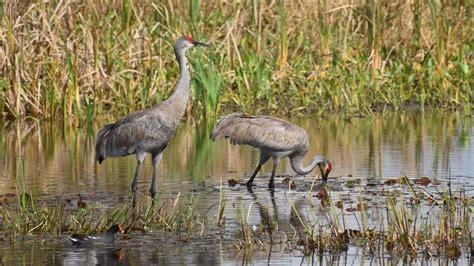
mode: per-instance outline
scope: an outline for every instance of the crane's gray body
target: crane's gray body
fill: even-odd
[[[286,121],[278,118],[264,115],[256,116],[251,116],[243,114],[230,114],[221,118],[216,125],[213,130],[211,138],[214,141],[222,137],[229,138],[230,142],[235,145],[249,145],[257,148],[264,153],[271,154],[281,154],[285,156],[301,153],[304,155],[307,151],[308,147],[308,136],[304,129]]]
[[[137,179],[139,167],[147,153],[151,153],[152,157],[153,169],[152,181],[150,192],[153,199],[156,193],[156,168],[162,158],[162,154],[174,135],[186,110],[189,98],[190,80],[190,75],[185,55],[186,50],[197,45],[204,45],[204,44],[194,41],[189,37],[182,36],[176,40],[173,46],[180,72],[178,83],[174,92],[168,99],[157,105],[147,109],[131,113],[114,123],[106,125],[98,132],[95,150],[96,152],[96,160],[100,163],[108,157],[117,157],[135,154],[137,158],[137,166],[131,187],[134,193],[137,187]]]
[[[247,184],[250,188],[253,180],[263,164],[269,159],[273,158],[273,168],[269,186],[273,189],[273,181],[276,168],[280,160],[284,157],[289,156],[292,168],[297,173],[301,175],[305,175],[312,171],[315,167],[321,163],[329,163],[323,156],[317,156],[306,166],[302,166],[302,161],[308,150],[308,136],[305,130],[297,126],[282,119],[270,116],[263,115],[253,116],[235,113],[227,115],[221,118],[216,124],[211,135],[213,141],[223,138],[229,138],[231,143],[237,145],[250,145],[260,150],[260,159],[258,165]],[[323,178],[327,177],[320,166]]]
[[[175,133],[187,106],[188,98],[181,97],[174,101],[167,100],[156,106],[145,110],[134,112],[122,118],[115,123],[104,126],[98,133],[96,149],[96,159],[101,163],[106,157],[117,157],[140,153],[149,153],[156,154],[162,152],[170,142]]]

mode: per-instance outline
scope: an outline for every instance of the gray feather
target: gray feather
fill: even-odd
[[[308,165],[305,166],[301,163],[308,150],[308,136],[305,130],[291,123],[279,118],[264,115],[252,116],[237,113],[224,116],[217,122],[211,134],[210,138],[214,141],[223,138],[229,138],[231,143],[237,145],[250,145],[260,150],[260,162],[246,185],[250,188],[255,177],[263,164],[272,156],[274,166],[270,180],[269,187],[273,188],[273,182],[276,167],[281,158],[289,156],[292,168],[295,172],[301,175],[305,175],[309,173],[318,165],[322,163],[326,165],[324,169],[320,167],[324,183],[331,169],[331,163],[322,156],[317,156],[312,159]]]
[[[237,145],[250,145],[259,149],[269,151],[281,151],[306,150],[308,143],[308,137],[305,131],[301,128],[284,120],[274,117],[262,115],[256,116],[251,116],[244,114],[236,114],[223,116],[216,124],[211,135],[213,141],[223,138],[229,138],[231,143]]]
[[[174,103],[165,102],[152,108],[131,113],[119,120],[115,123],[106,125],[99,131],[96,144],[96,159],[100,164],[106,157],[114,157],[125,156],[139,152],[158,152],[163,150],[168,144],[174,135],[181,119],[181,115],[174,112]]]
[[[157,154],[164,150],[175,133],[181,119],[185,112],[189,98],[190,80],[190,75],[184,54],[187,49],[196,45],[190,43],[187,37],[183,36],[177,40],[173,46],[178,64],[180,69],[180,76],[175,91],[169,98],[158,105],[148,109],[131,113],[112,124],[108,124],[101,129],[98,134],[96,144],[96,160],[100,163],[108,157],[126,156],[131,154],[151,152]]]
[[[114,123],[106,125],[100,130],[97,136],[95,151],[95,159],[100,163],[108,157],[115,157],[136,154],[137,162],[136,170],[131,186],[133,193],[133,203],[136,203],[135,191],[137,190],[137,182],[140,165],[147,153],[151,153],[152,157],[153,171],[150,192],[151,197],[154,198],[156,194],[156,168],[162,158],[162,154],[174,135],[181,120],[185,112],[189,98],[190,82],[190,75],[186,58],[185,53],[187,49],[197,46],[206,46],[205,44],[195,41],[189,36],[182,36],[177,39],[173,45],[174,52],[179,66],[179,77],[176,88],[171,96],[160,104],[148,109],[131,113]]]

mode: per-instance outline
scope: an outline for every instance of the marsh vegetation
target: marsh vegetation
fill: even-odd
[[[361,263],[367,258],[385,262],[458,261],[465,263],[473,257],[473,173],[472,78],[474,34],[472,28],[472,8],[467,1],[414,0],[410,1],[255,1],[203,1],[195,0],[157,1],[113,0],[101,1],[8,1],[0,1],[0,108],[3,118],[0,139],[0,252],[3,262],[48,263],[54,261],[78,263],[84,254],[101,262],[126,260],[131,263],[207,263],[300,260],[335,262],[349,258]],[[178,131],[159,170],[159,197],[154,203],[143,194],[136,210],[131,208],[129,185],[133,170],[133,158],[121,158],[96,168],[93,162],[94,137],[98,127],[121,116],[159,103],[173,92],[178,73],[171,46],[176,37],[188,33],[213,45],[210,49],[193,51],[188,57],[192,68],[192,97],[186,113],[187,121]],[[318,176],[295,177],[286,162],[282,162],[283,176],[278,176],[275,193],[269,193],[259,178],[253,194],[240,185],[258,158],[256,152],[222,143],[212,144],[209,139],[210,127],[218,116],[233,111],[287,116],[310,133],[311,154],[324,154],[335,163],[327,189],[320,189]],[[115,245],[91,250],[70,249],[64,236],[73,233],[101,233],[114,223],[122,224],[128,232]],[[149,179],[139,180],[139,191],[148,186]],[[410,113],[404,109],[415,105],[420,112]],[[150,173],[150,165],[145,162],[144,171]],[[396,110],[397,115],[384,110]]]
[[[110,0],[103,4],[93,1],[3,1],[0,5],[0,110],[9,117],[30,117],[73,120],[77,123],[95,121],[96,117],[111,119],[158,103],[171,94],[178,73],[171,46],[175,38],[184,33],[192,33],[196,38],[211,43],[213,48],[197,52],[189,57],[193,70],[193,97],[187,113],[194,118],[209,117],[232,110],[255,113],[263,112],[282,115],[322,115],[328,112],[339,112],[347,116],[372,114],[376,110],[387,108],[398,110],[408,105],[460,110],[470,115],[472,106],[472,61],[473,39],[471,9],[467,1],[450,2],[431,0],[402,1],[391,3],[380,1],[230,1],[154,1]]]
[[[132,263],[149,263],[157,258],[170,263],[180,258],[195,262],[212,252],[215,263],[243,261],[262,262],[269,260],[276,262],[323,260],[348,260],[360,262],[369,258],[376,261],[409,262],[454,260],[466,263],[471,258],[473,191],[471,160],[474,154],[471,143],[472,117],[442,113],[406,113],[395,115],[378,115],[372,118],[353,118],[350,122],[340,117],[318,121],[319,127],[311,127],[315,120],[294,120],[299,125],[308,129],[311,144],[309,154],[323,151],[337,163],[329,178],[327,190],[320,190],[320,177],[316,173],[303,177],[295,176],[287,160],[283,160],[275,184],[275,193],[270,193],[267,186],[271,165],[264,166],[253,193],[249,193],[244,185],[258,160],[258,152],[250,148],[233,146],[225,142],[214,143],[202,136],[210,136],[207,123],[184,123],[171,144],[158,173],[158,196],[154,205],[146,194],[150,182],[151,164],[147,159],[143,166],[143,178],[139,178],[138,218],[134,216],[131,207],[130,181],[135,169],[134,157],[110,160],[96,169],[93,158],[94,129],[69,127],[35,121],[6,123],[2,129],[0,151],[4,155],[0,161],[1,183],[0,205],[1,233],[0,252],[7,261],[18,262],[18,258],[32,258],[28,262],[74,253],[79,255],[67,259],[78,261],[85,251],[72,247],[65,236],[73,233],[102,233],[113,223],[122,224],[127,231],[113,246],[97,247],[94,257],[121,258]],[[23,256],[13,257],[9,255],[12,249]],[[145,245],[149,253],[140,253]]]

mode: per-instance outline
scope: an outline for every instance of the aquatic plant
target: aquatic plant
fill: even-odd
[[[192,196],[183,196],[179,194],[173,197],[165,198],[155,201],[150,200],[138,205],[133,210],[131,204],[124,204],[104,210],[100,209],[102,207],[89,204],[72,209],[66,207],[64,200],[58,198],[42,199],[31,197],[30,202],[25,209],[22,204],[4,203],[0,206],[1,231],[9,236],[12,241],[19,235],[60,235],[68,233],[95,233],[105,230],[113,224],[121,224],[128,230],[136,230],[147,231],[162,230],[174,232],[178,235],[183,233],[192,234],[199,230],[202,234],[205,219],[198,214],[194,212],[194,200]],[[23,194],[18,194],[17,199],[19,203]]]
[[[347,250],[347,246],[350,242],[359,247],[368,249],[372,255],[386,251],[393,256],[409,253],[412,257],[423,253],[425,257],[438,256],[444,256],[450,258],[458,258],[462,253],[461,247],[470,247],[471,243],[470,235],[473,221],[471,216],[472,204],[462,188],[458,196],[445,192],[440,193],[439,199],[424,190],[414,188],[411,180],[403,176],[401,186],[406,186],[413,193],[409,199],[399,191],[388,192],[385,196],[386,207],[384,212],[379,212],[376,207],[372,215],[372,222],[379,221],[371,226],[364,222],[366,214],[365,206],[369,204],[361,197],[357,208],[349,208],[349,212],[354,212],[360,228],[346,228],[344,221],[344,209],[342,203],[334,204],[331,194],[317,193],[321,203],[309,206],[319,206],[323,209],[330,208],[323,213],[327,223],[321,223],[316,219],[315,224],[310,224],[301,218],[293,204],[293,209],[305,229],[298,243],[305,250],[305,254],[341,251]],[[340,212],[336,211],[335,205],[340,207]],[[339,226],[342,220],[343,227]]]
[[[237,110],[255,113],[260,112],[279,114],[321,115],[329,111],[342,112],[349,117],[360,114],[366,115],[388,107],[398,110],[409,104],[447,109],[460,109],[467,114],[471,113],[473,97],[470,81],[472,77],[472,38],[468,1],[415,1],[393,4],[381,1],[355,2],[346,0],[309,2],[301,1],[241,1],[219,2],[194,0],[157,2],[109,0],[105,5],[90,0],[85,1],[50,1],[46,2],[6,1],[0,4],[0,110],[9,117],[20,118],[29,116],[42,118],[72,120],[78,123],[94,121],[97,116],[109,119],[152,105],[167,97],[173,88],[168,81],[176,79],[177,71],[170,45],[175,37],[185,32],[208,38],[214,48],[190,62],[194,66],[193,85],[195,101],[191,103],[188,115],[213,117],[222,110]]]

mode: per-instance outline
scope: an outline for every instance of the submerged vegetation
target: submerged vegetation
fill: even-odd
[[[17,197],[19,204],[11,203],[4,201],[0,207],[1,224],[0,229],[4,235],[8,235],[11,241],[15,241],[15,236],[34,235],[61,235],[74,232],[87,233],[96,233],[105,230],[112,224],[121,224],[129,231],[133,230],[144,231],[165,230],[179,234],[184,233],[192,234],[202,222],[202,217],[193,211],[193,201],[191,196],[183,196],[179,194],[174,197],[161,199],[156,202],[148,200],[132,209],[130,204],[123,204],[117,207],[104,210],[104,206],[89,206],[82,202],[77,204],[77,208],[71,207],[71,199],[42,199],[30,196],[27,205],[21,205],[24,192]]]
[[[473,203],[471,198],[466,195],[462,186],[455,196],[451,190],[432,194],[425,188],[427,184],[418,182],[429,178],[425,177],[415,180],[411,180],[404,176],[397,180],[398,187],[390,188],[394,183],[385,182],[385,187],[376,189],[378,196],[383,202],[364,200],[363,194],[374,194],[358,185],[359,197],[356,208],[349,207],[353,200],[349,199],[335,201],[326,187],[322,187],[319,192],[308,192],[309,209],[302,209],[294,203],[291,195],[286,195],[291,208],[290,217],[294,217],[297,222],[292,224],[290,232],[281,229],[275,219],[279,213],[274,213],[274,218],[270,217],[268,208],[264,207],[252,192],[254,200],[248,204],[248,210],[241,205],[234,210],[240,226],[240,233],[234,241],[237,248],[242,251],[245,260],[252,256],[252,251],[257,249],[271,249],[273,245],[283,244],[289,249],[301,249],[304,256],[315,254],[335,254],[346,252],[350,246],[355,246],[364,250],[370,256],[383,258],[386,254],[393,257],[401,256],[413,258],[422,257],[427,260],[432,257],[456,259],[463,254],[468,257],[474,254],[474,243],[472,237],[473,213]],[[258,227],[249,223],[251,209],[258,205],[261,223]],[[273,208],[272,212],[277,212],[277,207],[271,194]],[[414,183],[420,185],[415,187]]]
[[[427,177],[411,180],[405,176],[398,179],[386,181],[373,191],[367,190],[367,185],[358,180],[349,180],[344,182],[349,189],[342,192],[335,192],[336,197],[324,186],[317,192],[311,188],[307,195],[308,207],[301,208],[294,201],[295,194],[283,191],[291,209],[290,217],[294,217],[290,230],[280,227],[274,195],[270,195],[273,209],[269,208],[252,192],[253,201],[244,204],[239,200],[231,204],[225,204],[236,200],[225,195],[226,188],[221,184],[219,199],[219,204],[214,204],[206,211],[196,211],[196,206],[200,204],[195,192],[183,196],[179,193],[171,197],[158,199],[154,202],[146,199],[133,211],[130,203],[104,210],[93,205],[77,204],[77,208],[66,204],[69,200],[52,199],[46,200],[21,192],[17,197],[15,202],[2,201],[0,208],[1,225],[0,230],[11,242],[16,241],[18,235],[62,235],[74,232],[89,233],[102,232],[112,224],[116,223],[123,224],[129,234],[135,231],[150,232],[163,230],[175,233],[180,240],[186,242],[190,238],[212,235],[234,246],[237,253],[242,253],[245,261],[250,259],[254,250],[269,250],[275,245],[284,245],[289,249],[300,249],[303,255],[334,253],[346,252],[350,245],[363,249],[368,255],[383,258],[386,254],[392,256],[400,255],[415,258],[420,256],[426,259],[433,257],[456,259],[462,255],[471,256],[474,249],[472,235],[472,214],[473,206],[472,199],[466,195],[463,187],[455,190],[432,192],[439,189],[427,188]],[[235,206],[226,213],[235,212],[235,227],[231,226],[227,229],[225,211],[228,206]],[[258,225],[250,221],[252,212],[256,207],[260,216]],[[375,194],[380,200],[365,200],[363,195]],[[359,194],[359,198],[343,197],[344,193],[355,195]],[[24,194],[28,195],[28,203],[24,205]],[[230,231],[232,238],[225,237]],[[123,240],[134,238],[133,234]],[[336,182],[328,186],[338,186]],[[229,183],[230,188],[236,186]]]
[[[457,108],[470,115],[472,104],[472,61],[473,39],[471,11],[468,1],[450,1],[422,0],[393,2],[375,1],[238,1],[156,1],[111,0],[101,3],[94,1],[8,1],[0,1],[0,110],[9,117],[61,118],[81,122],[91,122],[97,116],[114,117],[158,103],[171,93],[178,72],[171,47],[174,38],[184,33],[192,33],[195,38],[213,44],[211,49],[195,52],[189,58],[193,69],[193,99],[187,115],[213,117],[222,110],[287,114],[320,114],[337,111],[347,115],[370,114],[375,110],[387,107],[399,109],[408,104],[445,108]]]

